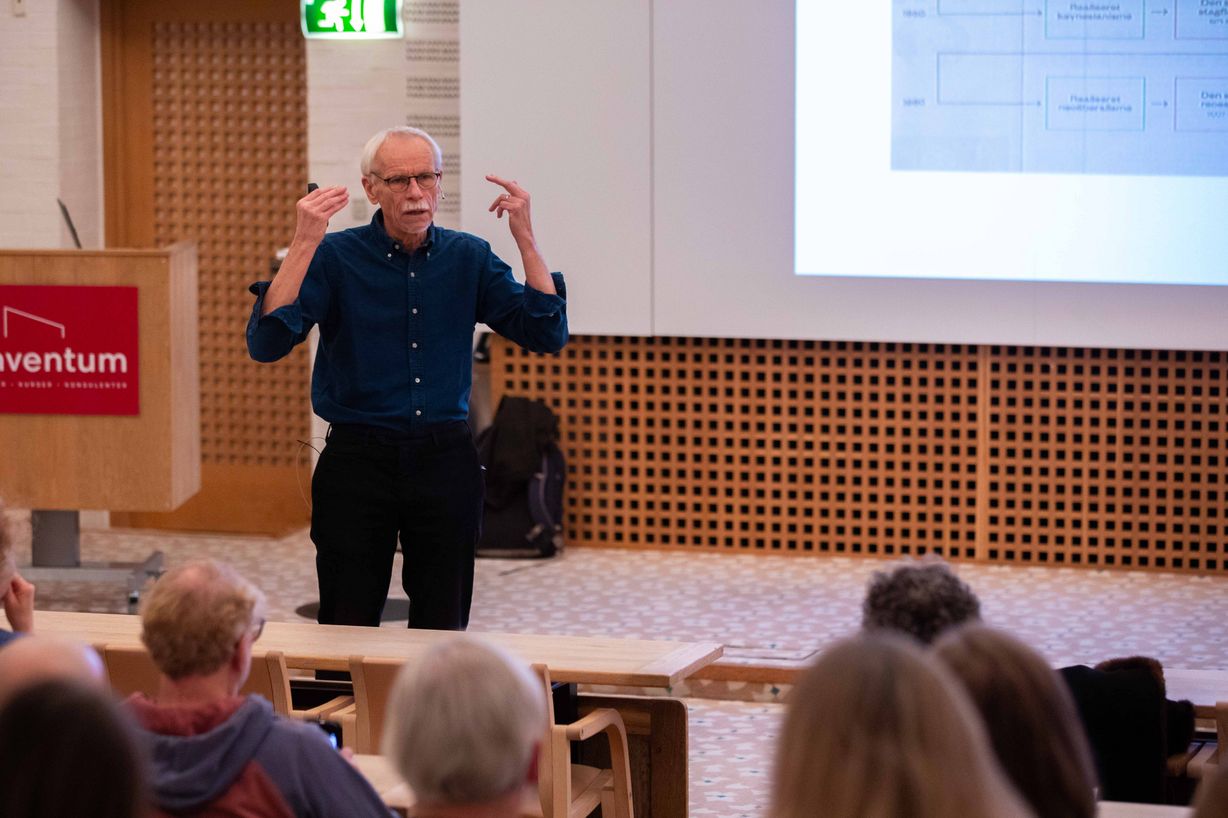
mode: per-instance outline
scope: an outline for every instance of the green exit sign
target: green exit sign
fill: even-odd
[[[402,34],[401,0],[301,0],[303,34],[309,38],[365,39],[400,38]]]

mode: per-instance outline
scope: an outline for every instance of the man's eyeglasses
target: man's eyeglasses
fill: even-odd
[[[261,637],[266,621],[266,620],[262,618],[254,624],[252,631],[253,634],[252,639],[253,644]]]
[[[411,176],[402,175],[385,178],[371,171],[371,175],[381,180],[392,190],[396,192],[403,192],[409,189],[411,181],[416,181],[420,190],[429,190],[435,188],[441,176],[441,172],[425,172]]]

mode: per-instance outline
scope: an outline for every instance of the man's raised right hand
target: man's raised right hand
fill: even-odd
[[[344,186],[334,186],[313,190],[298,201],[296,206],[297,222],[294,243],[302,242],[315,246],[321,242],[327,230],[329,220],[347,205],[349,200],[348,189]]]

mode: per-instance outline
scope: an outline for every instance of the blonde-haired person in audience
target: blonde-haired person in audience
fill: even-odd
[[[390,700],[382,748],[412,789],[417,801],[415,818],[515,818],[524,799],[534,795],[539,747],[547,726],[545,692],[542,683],[526,664],[504,651],[472,637],[459,637],[433,648],[420,663],[402,669]]]
[[[962,683],[979,710],[1000,764],[1039,818],[1091,818],[1096,812],[1094,795],[1095,775],[1090,748],[1071,695],[1062,679],[1038,653],[1010,635],[981,625],[969,625],[948,631],[933,645],[933,652]]]
[[[772,818],[987,818],[1013,818],[1030,814],[995,762],[974,708],[956,681],[914,642],[894,634],[873,633],[837,642],[804,672],[790,695],[775,762]]]
[[[214,561],[196,561],[169,570],[143,599],[142,638],[162,676],[155,700],[136,693],[126,701],[150,748],[153,800],[158,809],[173,815],[348,816],[388,816],[389,812],[366,780],[329,744],[322,731],[310,725],[275,716],[270,704],[260,696],[238,694],[250,671],[253,647],[263,628],[264,595],[228,565]]]
[[[33,631],[33,621],[35,586],[24,579],[17,570],[13,549],[13,538],[4,504],[0,500],[0,603],[3,607],[12,631],[0,630],[0,647],[6,645],[20,633]]]
[[[1228,757],[1222,749],[1218,766],[1204,778],[1198,788],[1194,802],[1194,808],[1191,818],[1223,818],[1228,815]]]

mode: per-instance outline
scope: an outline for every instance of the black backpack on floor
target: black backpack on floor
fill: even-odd
[[[544,402],[515,397],[503,397],[492,425],[477,435],[476,442],[481,462],[485,469],[485,495],[482,531],[477,548],[478,557],[552,557],[564,546],[562,530],[563,496],[566,472],[564,455],[558,445],[558,419]]]

